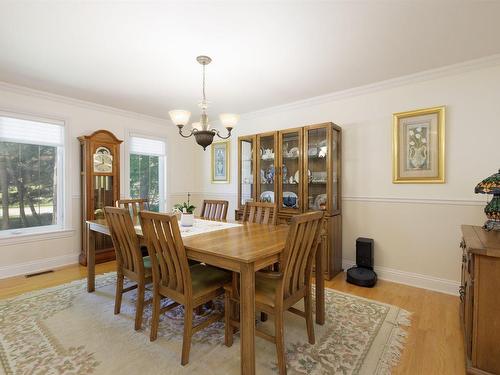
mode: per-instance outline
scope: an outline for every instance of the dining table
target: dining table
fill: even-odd
[[[204,263],[238,273],[240,277],[240,332],[241,374],[248,375],[255,375],[255,276],[255,272],[279,262],[280,256],[284,249],[288,232],[288,225],[266,225],[251,223],[242,223],[236,226],[182,237],[188,259]],[[96,233],[110,235],[109,227],[105,219],[99,219],[86,221],[87,251],[87,289],[89,293],[95,291],[95,239]],[[315,263],[315,300],[316,324],[323,325],[325,321],[325,301],[322,254],[324,249],[316,250]],[[136,225],[135,230],[140,241],[144,242],[142,231],[140,225]],[[325,238],[317,246],[325,246]]]

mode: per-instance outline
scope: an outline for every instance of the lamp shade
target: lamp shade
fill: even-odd
[[[220,120],[222,124],[225,128],[232,128],[236,125],[239,120],[240,116],[237,114],[227,113],[223,113],[219,115]]]
[[[500,195],[500,169],[499,172],[492,175],[488,177],[479,183],[475,188],[475,193],[490,194]]]
[[[183,110],[171,110],[170,112],[169,110],[169,115],[172,121],[175,125],[179,125],[184,126],[189,122],[189,119],[191,114],[189,111]]]

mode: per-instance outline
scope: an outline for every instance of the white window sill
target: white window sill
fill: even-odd
[[[13,231],[5,231],[8,233],[0,233],[0,246],[14,245],[24,243],[36,242],[69,237],[73,236],[75,234],[75,230],[72,228],[50,227],[52,228],[35,228],[29,231],[23,230],[19,230],[19,232]]]

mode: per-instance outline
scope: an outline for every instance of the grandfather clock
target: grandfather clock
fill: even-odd
[[[81,149],[81,184],[82,206],[82,248],[79,258],[80,264],[87,265],[87,247],[86,220],[104,219],[104,206],[114,206],[120,195],[120,145],[122,141],[117,138],[110,132],[106,130],[98,130],[90,135],[78,137]],[[96,232],[95,240],[96,264],[115,259],[115,255],[112,242],[110,237]]]

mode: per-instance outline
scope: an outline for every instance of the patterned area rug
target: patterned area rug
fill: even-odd
[[[240,367],[238,333],[232,348],[224,347],[224,322],[213,324],[193,337],[189,365],[180,366],[183,322],[183,310],[181,306],[163,316],[160,324],[158,341],[149,342],[150,304],[146,308],[142,331],[133,330],[135,291],[124,295],[122,311],[119,315],[113,315],[115,275],[111,273],[96,278],[96,293],[86,293],[86,279],[10,299],[0,302],[0,373],[11,374],[198,374],[238,374]],[[389,374],[392,367],[397,364],[407,334],[400,326],[410,324],[410,313],[394,306],[327,289],[326,294],[326,324],[322,326],[315,325],[316,345],[308,344],[304,319],[291,314],[286,314],[285,333],[289,374]],[[277,374],[275,345],[256,337],[257,374]],[[272,332],[272,317],[265,323],[258,323],[262,328]],[[214,309],[222,310],[222,300],[217,300]]]

